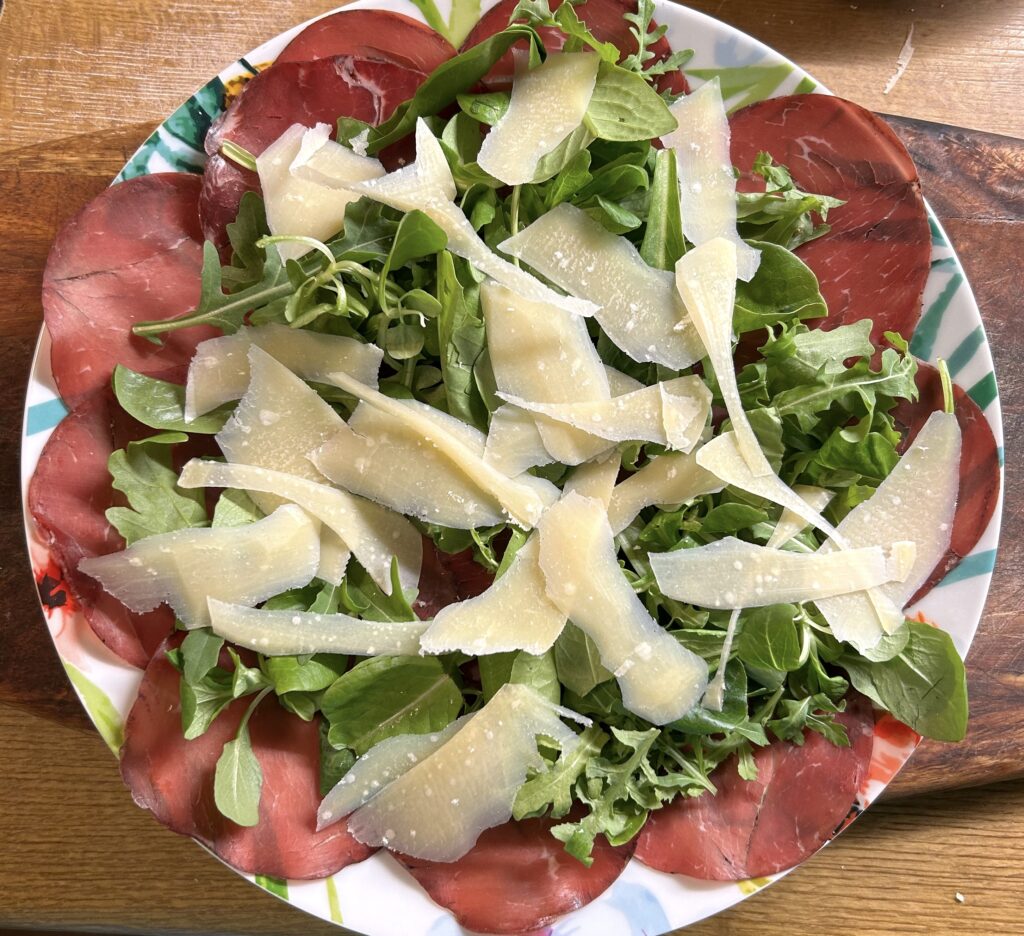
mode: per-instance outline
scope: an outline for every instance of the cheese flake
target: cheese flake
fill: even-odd
[[[242,397],[250,384],[249,347],[256,345],[303,380],[322,381],[331,372],[344,371],[367,385],[375,387],[383,353],[377,346],[348,337],[317,333],[275,323],[257,327],[243,327],[236,333],[206,340],[198,345],[189,366],[185,403],[185,421],[189,422],[225,403]]]
[[[742,241],[737,232],[736,185],[730,154],[730,128],[717,76],[689,94],[682,96],[669,108],[678,125],[676,130],[662,138],[662,144],[674,150],[677,166],[682,227],[686,239],[698,247],[718,237],[728,238],[736,247],[739,279],[750,281],[760,264],[760,253]]]
[[[273,235],[298,235],[325,241],[343,229],[346,206],[359,197],[338,187],[326,187],[317,175],[321,168],[330,170],[332,181],[344,183],[369,179],[384,175],[384,170],[378,160],[360,156],[329,140],[330,128],[326,123],[310,129],[300,124],[293,124],[255,160],[269,228]],[[284,242],[276,245],[283,260],[300,258],[311,249],[306,243]],[[300,174],[296,169],[301,166],[311,167],[309,174]]]
[[[96,580],[130,610],[141,613],[151,611],[164,602],[169,605],[188,629],[209,625],[208,597],[250,606],[289,589],[308,585],[318,570],[320,548],[317,525],[298,507],[286,505],[262,520],[240,527],[192,528],[146,537],[121,552],[81,560],[79,569]]]
[[[600,57],[589,51],[576,53],[550,52],[542,64],[533,69],[517,71],[508,108],[483,141],[477,161],[481,169],[509,186],[533,182],[540,159],[558,147],[582,122],[594,90]]]
[[[705,355],[700,339],[686,318],[675,291],[671,273],[648,266],[628,239],[613,234],[581,210],[567,203],[562,203],[498,246],[501,251],[519,259],[564,290],[599,306],[594,316],[613,343],[636,362],[656,362],[676,370],[687,368]]]
[[[421,641],[422,652],[432,654],[448,653],[457,650],[474,655],[520,650],[536,655],[546,652],[554,643],[565,625],[565,615],[548,599],[545,589],[545,579],[539,567],[539,539],[534,533],[516,554],[505,573],[486,590],[476,597],[449,605],[439,611]]]
[[[564,750],[571,750],[577,736],[559,720],[558,710],[526,685],[506,684],[471,718],[464,722],[445,743],[390,783],[349,817],[348,828],[357,840],[370,846],[382,846],[423,859],[451,862],[465,854],[484,830],[510,820],[515,796],[531,768],[540,769],[544,763],[537,751],[537,736],[552,737]]]
[[[784,508],[781,516],[766,545],[772,548],[778,548],[784,545],[810,525],[804,517],[798,515],[788,508]],[[826,508],[835,495],[826,489],[810,485],[793,485],[792,489],[808,506],[814,512],[820,514]]]
[[[538,526],[540,537],[540,564],[550,601],[591,638],[599,651],[601,663],[615,675],[621,689],[625,707],[635,714],[659,726],[680,718],[698,702],[707,684],[707,663],[683,647],[652,618],[622,573],[605,507],[598,501],[570,492],[545,513]]]
[[[481,272],[528,298],[549,303],[576,315],[592,315],[596,307],[590,302],[557,293],[538,279],[496,254],[484,243],[454,200],[456,196],[455,183],[439,143],[421,118],[416,127],[416,161],[381,178],[352,184],[350,190],[402,211],[420,210],[442,228],[448,236],[448,250],[467,260]]]
[[[854,546],[884,542],[896,536],[910,540],[916,547],[916,558],[905,580],[885,584],[871,592],[862,592],[823,600],[816,603],[838,639],[849,643],[862,652],[872,650],[884,635],[903,623],[903,614],[894,622],[885,613],[886,603],[901,611],[946,553],[951,537],[959,486],[961,435],[955,415],[937,412],[931,415],[908,450],[870,498],[853,508],[837,528],[845,541]],[[825,543],[820,552],[833,552],[835,544]]]
[[[391,568],[393,558],[397,560],[398,577],[402,588],[415,588],[419,581],[422,556],[422,538],[416,528],[404,517],[377,504],[322,483],[256,466],[231,464],[193,459],[183,467],[178,483],[181,488],[212,487],[231,488],[274,495],[296,504],[331,529],[351,551],[384,593],[390,595],[392,590]]]
[[[492,414],[485,445],[484,460],[509,477],[515,478],[532,467],[549,464],[555,461],[547,450],[534,416],[514,406],[503,404]]]
[[[649,560],[660,589],[665,595],[690,604],[712,609],[739,609],[785,603],[800,603],[858,591],[907,578],[917,550],[912,542],[894,543],[891,558],[878,545],[833,552],[800,553],[755,545],[730,536],[703,546],[650,555]]]
[[[340,613],[324,614],[287,610],[265,610],[226,602],[210,598],[208,604],[210,625],[214,632],[232,643],[269,656],[288,656],[320,653],[351,654],[363,656],[388,655],[413,655],[419,653],[419,640],[428,623],[420,621],[378,621],[364,620]]]

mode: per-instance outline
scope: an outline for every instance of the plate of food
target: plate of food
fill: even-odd
[[[871,804],[924,737],[959,741],[968,723],[963,660],[978,625],[998,544],[1002,438],[995,378],[981,319],[957,257],[924,199],[907,149],[880,118],[829,93],[792,62],[727,25],[670,2],[506,0],[482,12],[477,2],[357,2],[275,37],[210,80],[148,138],[114,181],[58,233],[43,278],[43,327],[26,399],[22,462],[28,544],[47,624],[68,675],[139,807],[295,907],[364,934],[664,933],[726,909],[811,857]]]

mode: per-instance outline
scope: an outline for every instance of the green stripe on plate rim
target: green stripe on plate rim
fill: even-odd
[[[286,880],[271,876],[265,875],[255,875],[254,880],[257,885],[285,901],[289,899],[288,883]]]
[[[337,924],[343,924],[343,918],[336,886],[333,877],[328,877],[325,882],[326,886],[328,901],[329,913],[331,921]]]
[[[62,659],[63,666],[78,693],[91,720],[111,751],[118,756],[124,741],[124,726],[121,716],[107,695],[77,668],[72,664]]]

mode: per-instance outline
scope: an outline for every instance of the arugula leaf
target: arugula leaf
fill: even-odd
[[[203,434],[213,434],[220,431],[234,408],[234,404],[226,404],[190,422],[185,422],[184,415],[185,387],[180,385],[137,373],[120,364],[115,367],[113,378],[113,388],[119,404],[131,416],[145,425],[161,431],[176,431]]]
[[[183,433],[163,433],[128,445],[112,453],[108,461],[108,469],[112,476],[112,486],[125,495],[130,507],[109,507],[105,515],[129,545],[144,537],[207,524],[202,490],[182,491],[176,487],[177,475],[171,465],[172,445],[188,440]]]
[[[348,657],[332,654],[318,654],[307,660],[295,656],[267,657],[261,661],[261,668],[266,676],[272,683],[277,696],[297,692],[315,692],[328,688],[346,671]]]
[[[656,154],[653,178],[651,184],[648,214],[640,252],[646,264],[660,269],[673,271],[676,263],[685,253],[685,240],[682,232],[677,171],[674,149],[661,149]]]
[[[801,652],[802,648],[801,631],[796,621],[797,608],[786,603],[748,610],[742,617],[742,628],[737,641],[737,653],[740,659],[754,667],[786,671],[796,670],[803,662]]]
[[[332,746],[328,739],[328,726],[326,720],[321,720],[319,726],[320,748],[320,773],[319,784],[321,796],[326,796],[330,791],[348,772],[356,761],[356,756],[352,750],[346,747],[338,749]]]
[[[422,733],[440,730],[456,718],[463,704],[461,691],[437,658],[382,656],[364,660],[336,680],[326,691],[322,700],[322,712],[330,724],[329,739],[334,747],[348,746],[359,756],[385,738],[406,733]]]
[[[397,562],[393,560],[391,572],[392,592],[390,596],[384,594],[365,570],[356,560],[351,559],[345,577],[337,592],[337,606],[323,609],[331,612],[339,606],[346,612],[369,620],[382,621],[409,621],[417,619],[411,607],[411,597],[403,592],[398,577]],[[306,605],[298,605],[305,610]]]
[[[567,688],[578,695],[583,696],[592,691],[596,686],[614,677],[601,663],[599,653],[595,644],[584,632],[571,622],[567,622],[555,643],[553,650],[558,680]]]
[[[246,492],[233,489],[225,489],[221,494],[214,507],[214,512],[211,524],[213,528],[242,526],[255,522],[263,517],[263,513],[252,500]]]
[[[441,251],[437,261],[437,294],[442,306],[438,320],[438,335],[441,352],[440,360],[448,412],[470,424],[485,430],[488,423],[488,413],[474,378],[474,369],[486,346],[484,323],[479,303],[479,290],[477,286],[464,287],[457,274],[454,258],[448,251]]]
[[[225,744],[216,765],[214,781],[214,792],[215,802],[222,815],[239,825],[249,828],[259,823],[259,807],[263,778],[262,769],[252,749],[248,728],[248,723],[254,710],[270,690],[266,688],[249,706],[241,721],[236,737]]]
[[[652,28],[655,9],[654,0],[638,0],[636,12],[626,12],[623,17],[630,24],[630,30],[637,44],[637,51],[625,57],[622,62],[622,67],[644,75],[647,79],[681,69],[694,54],[692,49],[682,50],[674,52],[664,60],[652,64],[650,61],[656,54],[649,49],[667,33],[667,25],[662,25]]]
[[[533,655],[520,650],[486,655],[478,658],[478,662],[485,701],[489,701],[502,686],[508,683],[527,685],[544,698],[557,705],[561,700],[561,689],[556,671],[553,650],[540,655]]]
[[[738,281],[737,285],[733,324],[734,331],[738,334],[766,328],[789,321],[822,317],[829,313],[820,291],[816,276],[796,255],[786,248],[767,242],[749,241],[750,245],[759,251],[761,259],[757,272],[749,282]]]
[[[221,650],[224,644],[224,639],[216,635],[208,628],[199,628],[189,632],[180,646],[182,665],[182,676],[187,683],[196,684],[202,681],[217,664]]]
[[[513,808],[513,817],[517,820],[531,816],[543,815],[550,806],[550,815],[554,818],[562,818],[569,812],[574,800],[574,787],[577,781],[585,772],[590,759],[600,754],[609,737],[598,725],[591,725],[578,736],[575,747],[568,753],[563,752],[556,763],[527,781],[517,793]]]
[[[492,126],[498,122],[504,115],[508,108],[510,100],[510,92],[499,91],[475,94],[458,94],[457,103],[463,113],[480,123]]]
[[[192,683],[183,678],[180,683],[181,717],[182,730],[185,740],[192,740],[204,734],[216,718],[235,698],[232,692],[232,674],[216,667],[199,681]]]
[[[720,710],[709,709],[700,704],[668,727],[674,732],[680,732],[686,735],[716,735],[734,732],[756,744],[765,745],[768,740],[763,728],[748,716],[748,682],[746,668],[739,660],[730,660],[726,667],[725,690],[723,696],[723,704]],[[721,649],[720,643],[716,658],[720,657]]]
[[[537,167],[533,180],[534,185],[548,180],[562,172],[573,164],[595,139],[589,128],[582,122],[553,150],[542,157],[538,162]]]
[[[263,200],[257,192],[244,192],[236,219],[225,226],[232,249],[231,265],[222,269],[224,283],[232,292],[260,281],[266,256],[264,251],[256,245],[259,240],[270,233]]]
[[[412,98],[399,106],[390,118],[370,132],[367,153],[372,156],[413,132],[418,118],[436,115],[457,99],[458,95],[468,92],[515,43],[525,39],[530,45],[530,56],[535,59],[542,44],[535,30],[531,26],[515,24],[441,64],[419,87]]]
[[[966,676],[963,663],[949,635],[940,629],[924,623],[908,620],[909,639],[903,650],[894,659],[878,662],[867,661],[852,651],[844,651],[837,664],[847,671],[853,686],[921,735],[940,741],[959,741],[965,737],[968,713]]]
[[[662,136],[676,129],[677,122],[669,111],[666,103],[641,75],[606,60],[601,62],[595,87],[584,117],[584,124],[596,138],[613,141],[639,141]]]
[[[261,669],[247,666],[235,650],[229,647],[227,651],[234,665],[232,676],[232,693],[235,698],[240,698],[265,689],[273,688],[271,682]]]

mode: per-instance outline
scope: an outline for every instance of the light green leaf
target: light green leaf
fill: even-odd
[[[672,132],[678,125],[664,100],[640,74],[605,61],[601,63],[595,88],[584,118],[584,123],[596,138],[614,141],[648,140]]]

